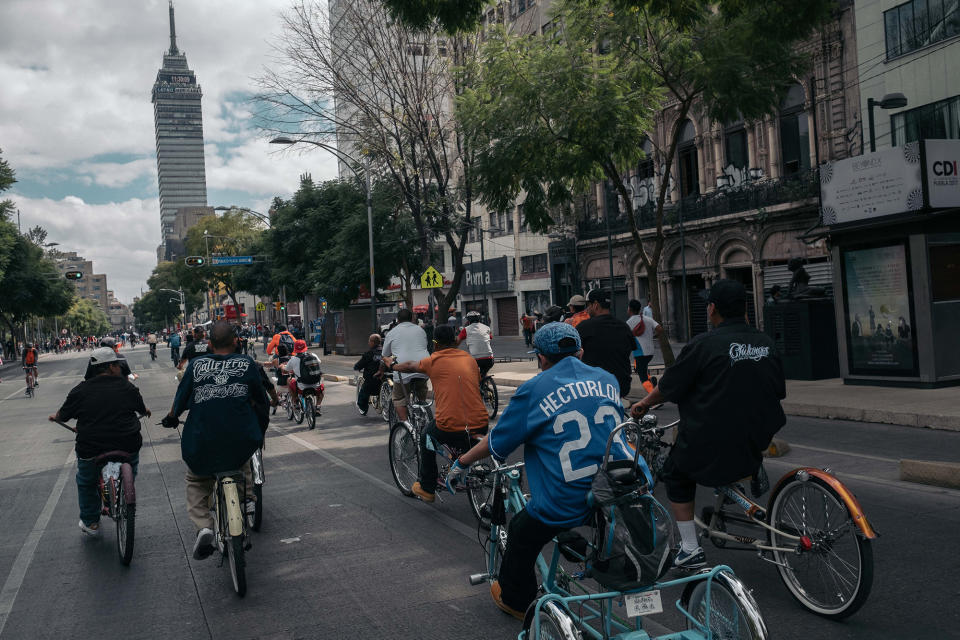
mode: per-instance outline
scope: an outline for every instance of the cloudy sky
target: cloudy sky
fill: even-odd
[[[40,224],[49,231],[48,241],[59,242],[62,250],[75,251],[94,261],[94,269],[108,275],[108,284],[125,303],[139,293],[156,262],[160,225],[151,90],[169,40],[167,0],[1,0],[0,5],[0,151],[17,173],[18,182],[8,194],[19,207],[23,229]],[[278,152],[253,130],[248,99],[253,91],[253,79],[273,56],[270,43],[279,33],[279,15],[294,0],[175,0],[177,44],[202,85],[206,172],[209,206],[238,205],[264,212],[274,196],[289,197],[304,172],[319,180],[335,176],[336,163],[326,154]]]

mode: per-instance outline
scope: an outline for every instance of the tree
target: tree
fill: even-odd
[[[301,0],[284,18],[283,40],[277,45],[280,62],[260,79],[260,126],[267,134],[291,137],[305,148],[320,147],[331,151],[358,173],[369,169],[378,180],[391,180],[415,229],[407,248],[417,247],[416,253],[409,255],[410,271],[425,271],[435,242],[443,241],[451,248],[454,277],[440,304],[444,309],[455,299],[463,277],[463,252],[467,240],[473,200],[472,176],[473,146],[453,114],[452,99],[472,83],[470,59],[477,53],[477,33],[445,37],[433,23],[422,29],[399,23],[376,0],[336,3],[336,14],[327,15],[325,0]]]
[[[448,33],[473,30],[476,26],[489,0],[383,0],[383,4],[400,20],[417,29],[426,29],[435,23]]]
[[[87,299],[76,299],[67,311],[63,319],[64,325],[76,335],[88,336],[93,335],[101,335],[107,333],[111,328],[108,316],[101,308],[92,301]]]
[[[558,31],[537,36],[512,36],[502,31],[484,47],[479,88],[466,91],[457,104],[460,117],[473,135],[488,137],[478,155],[475,178],[482,199],[496,208],[526,192],[523,214],[533,229],[544,229],[554,222],[550,212],[595,180],[607,179],[614,185],[632,223],[630,234],[651,283],[656,283],[664,245],[664,207],[670,188],[672,167],[684,120],[695,107],[720,122],[737,117],[756,118],[773,111],[791,78],[802,71],[807,61],[793,46],[825,18],[829,0],[787,0],[776,4],[731,0],[717,4],[687,0],[680,3],[588,0],[560,0],[554,8]],[[641,144],[665,109],[671,123],[665,146],[654,147],[654,164],[659,170],[653,234],[640,225],[625,178],[642,156]],[[650,286],[651,303],[656,317],[661,315],[659,288]],[[661,340],[666,363],[671,363],[674,355],[665,336]]]
[[[17,227],[10,221],[15,208],[13,201],[8,199],[2,199],[0,203],[0,278],[2,278],[11,257],[11,253],[14,247],[17,234]],[[14,171],[0,154],[0,194],[8,190],[16,181]]]
[[[73,287],[63,278],[53,261],[43,255],[43,251],[25,236],[17,235],[14,239],[14,243],[6,269],[0,281],[0,315],[12,332],[16,332],[15,326],[22,323],[30,316],[44,317],[61,315],[69,309],[73,301],[74,295]]]

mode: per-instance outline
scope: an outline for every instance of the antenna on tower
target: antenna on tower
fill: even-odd
[[[175,55],[179,53],[176,43],[175,25],[174,14],[174,9],[172,0],[169,0],[169,12],[170,34],[170,54]]]

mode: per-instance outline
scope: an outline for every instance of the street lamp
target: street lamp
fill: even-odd
[[[249,214],[265,224],[269,228],[273,227],[269,218],[269,217],[261,213],[245,207],[229,206],[218,206],[213,209],[219,211],[237,211]]]
[[[187,319],[185,309],[185,296],[182,290],[174,290],[165,288],[161,288],[157,291],[164,291],[172,293],[176,293],[178,296],[181,310],[181,314],[183,315],[184,322],[186,325]]]
[[[879,101],[869,97],[867,101],[868,113],[868,122],[870,146],[870,152],[876,152],[873,109],[876,105],[885,110],[901,108],[907,106],[908,102],[906,97],[901,93],[892,93],[884,95]]]
[[[367,211],[370,284],[371,331],[378,332],[379,328],[377,320],[376,303],[375,269],[374,264],[373,231],[371,184],[369,157],[365,157],[364,167]],[[296,140],[282,136],[269,140],[270,144],[276,144],[291,145],[302,142],[314,145],[332,154],[343,162],[358,179],[362,179],[360,175],[352,165],[356,163],[355,159],[336,148],[326,144],[312,140],[303,138]]]

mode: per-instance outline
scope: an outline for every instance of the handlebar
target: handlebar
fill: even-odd
[[[498,463],[495,458],[491,458],[493,465],[493,469],[491,473],[500,474],[516,469],[522,468],[525,464],[523,461],[507,465]]]

